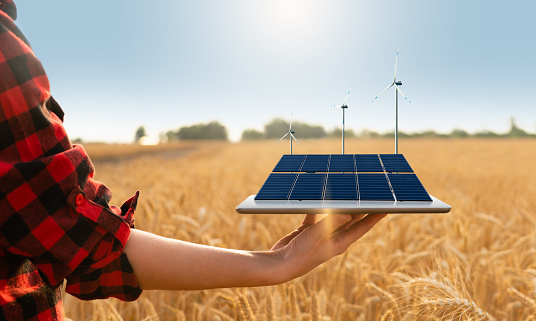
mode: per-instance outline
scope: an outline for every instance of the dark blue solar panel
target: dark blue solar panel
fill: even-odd
[[[398,201],[432,201],[430,197],[419,180],[415,174],[395,174],[389,173],[388,177],[396,197]]]
[[[326,200],[357,200],[358,198],[356,179],[356,173],[330,173],[327,177],[326,185],[325,189],[324,198]]]
[[[384,171],[380,162],[379,158],[377,154],[356,154],[355,157],[356,171],[359,172],[382,172]]]
[[[359,200],[389,200],[394,201],[394,198],[387,180],[386,174],[382,173],[358,173],[357,177],[359,193]]]
[[[402,154],[381,154],[380,157],[386,172],[406,172],[413,173],[413,171],[409,164],[405,158]]]
[[[273,172],[295,172],[300,171],[300,169],[304,160],[306,155],[283,155],[282,157],[274,169]]]
[[[255,198],[257,200],[286,200],[288,197],[296,178],[298,174],[290,173],[271,173],[258,193]]]
[[[324,186],[326,175],[325,173],[302,173],[297,175],[298,176],[290,195],[289,199],[294,200],[322,200],[323,194]]]
[[[355,172],[355,170],[354,155],[348,154],[343,155],[341,154],[332,154],[330,158],[329,167],[329,172]]]
[[[310,155],[307,155],[300,171],[303,172],[326,172],[328,167],[329,155],[319,155],[314,154]]]

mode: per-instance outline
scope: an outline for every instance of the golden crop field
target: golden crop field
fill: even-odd
[[[406,139],[400,141],[400,152],[404,154],[429,193],[451,205],[453,209],[449,214],[390,214],[344,254],[320,266],[305,276],[279,286],[195,291],[145,291],[137,302],[125,303],[114,299],[83,302],[67,295],[64,302],[65,316],[73,320],[301,320],[306,321],[379,320],[535,320],[536,311],[536,140],[484,139]],[[215,246],[251,250],[267,250],[276,241],[299,225],[303,215],[239,215],[234,208],[248,196],[256,193],[283,153],[288,153],[288,144],[261,141],[235,144],[210,142],[181,144],[156,147],[138,156],[131,147],[114,147],[114,157],[108,157],[102,146],[87,145],[88,153],[95,158],[96,178],[108,185],[115,193],[111,204],[119,205],[139,189],[141,194],[136,217],[136,228],[168,237]],[[347,153],[393,153],[394,141],[381,139],[347,140]],[[295,145],[294,153],[340,153],[340,140],[305,141]],[[122,153],[130,155],[123,160]]]

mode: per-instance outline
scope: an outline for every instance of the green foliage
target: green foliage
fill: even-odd
[[[146,136],[146,132],[144,126],[140,126],[136,131],[135,136],[135,142],[137,142],[141,139],[139,138]]]
[[[451,132],[450,136],[453,138],[465,138],[470,136],[467,132],[461,129],[455,129]]]
[[[512,116],[510,120],[511,122],[511,128],[509,134],[508,132],[508,136],[513,137],[525,137],[529,135],[523,130],[516,126],[515,121],[515,120]]]
[[[170,131],[166,133],[169,141],[176,140],[176,139],[183,140],[227,140],[227,131],[225,127],[215,120],[207,124],[196,124],[196,125],[181,127],[177,132]]]
[[[241,140],[245,141],[246,140],[257,140],[264,139],[264,133],[253,129],[247,129],[243,131]]]
[[[311,125],[297,121],[292,124],[292,129],[295,133],[296,139],[314,139],[326,137],[327,135],[324,128],[321,126],[317,126]],[[288,132],[289,128],[289,123],[284,120],[280,118],[276,118],[269,123],[265,125],[265,137],[269,139],[278,139]]]
[[[328,133],[329,137],[342,137],[342,129],[337,127]],[[345,132],[345,138],[349,138],[358,137],[352,129],[347,129],[346,127]]]

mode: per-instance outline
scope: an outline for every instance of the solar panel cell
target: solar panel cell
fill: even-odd
[[[380,157],[384,167],[387,172],[406,172],[413,173],[413,171],[409,164],[405,158],[402,154],[381,154]]]
[[[355,172],[355,168],[354,155],[348,154],[340,155],[342,154],[332,154],[330,157],[329,168],[328,172]]]
[[[273,172],[296,172],[300,171],[300,169],[304,160],[306,155],[299,155],[293,154],[295,155],[283,155],[282,157],[276,166],[273,170]]]
[[[289,198],[291,200],[322,200],[326,175],[325,173],[300,173],[297,178]]]
[[[379,158],[377,154],[356,154],[355,157],[356,171],[359,172],[382,172],[384,171]]]
[[[432,201],[432,200],[415,174],[397,174],[389,173],[388,177],[396,197],[398,201]]]
[[[358,198],[356,177],[355,173],[332,173],[328,174],[325,188],[324,199],[327,200],[357,200]]]
[[[382,173],[358,173],[357,176],[359,195],[359,200],[378,200],[395,201],[389,185],[386,175]]]
[[[306,156],[305,160],[301,169],[301,172],[326,172],[328,168],[329,156],[331,155],[321,155],[313,154],[311,155],[306,155]]]
[[[286,200],[288,197],[296,179],[297,174],[291,173],[271,173],[257,194],[255,198],[257,200]]]

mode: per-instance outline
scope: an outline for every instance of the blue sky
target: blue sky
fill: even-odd
[[[66,112],[65,125],[70,137],[112,142],[130,142],[137,127],[143,124],[151,135],[188,125],[218,120],[226,126],[231,138],[237,140],[245,128],[260,129],[274,117],[289,118],[292,109],[294,119],[322,126],[329,130],[341,124],[341,110],[329,106],[341,103],[352,84],[353,88],[347,102],[346,125],[356,131],[367,129],[383,132],[394,130],[395,93],[392,88],[372,104],[372,99],[392,82],[396,50],[399,45],[397,79],[403,82],[402,90],[413,103],[399,101],[399,126],[401,131],[412,132],[432,129],[443,133],[459,127],[470,132],[483,130],[508,131],[510,116],[514,117],[520,127],[530,132],[536,132],[536,91],[531,87],[536,70],[536,40],[533,19],[536,5],[530,0],[496,1],[359,1],[233,0],[229,1],[119,0],[101,2],[19,0],[17,23],[27,37],[49,76],[52,93]]]

